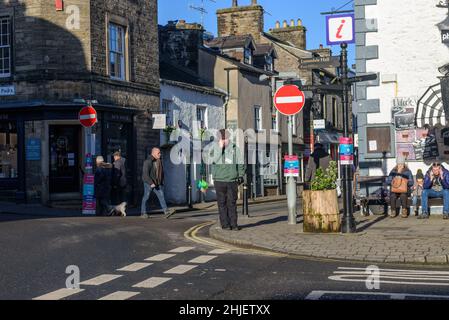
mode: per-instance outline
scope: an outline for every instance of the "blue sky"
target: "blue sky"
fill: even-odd
[[[307,49],[313,49],[318,48],[320,44],[326,45],[325,17],[319,13],[323,12],[327,12],[341,7],[349,2],[349,0],[258,0],[258,2],[268,12],[265,16],[265,31],[275,27],[275,23],[278,19],[282,23],[283,20],[302,19],[304,25],[307,29]],[[201,17],[200,13],[190,8],[191,5],[196,6],[201,6],[202,0],[158,0],[159,24],[165,24],[170,20],[178,20],[183,19],[189,22],[201,22]],[[214,0],[215,3],[208,0],[203,0],[205,9],[209,12],[204,17],[204,24],[207,31],[217,34],[216,9],[231,7],[233,0]],[[350,67],[354,62],[354,45],[350,45],[349,57]],[[332,47],[333,55],[338,55],[341,49],[337,46]],[[238,0],[239,5],[247,5],[251,3],[251,0]],[[352,2],[340,10],[354,9]]]

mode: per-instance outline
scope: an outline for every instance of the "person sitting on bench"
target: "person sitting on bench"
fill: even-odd
[[[449,219],[449,171],[442,166],[440,162],[435,162],[427,172],[425,176],[422,195],[422,214],[417,219],[426,219],[429,217],[428,198],[443,198],[443,219]]]

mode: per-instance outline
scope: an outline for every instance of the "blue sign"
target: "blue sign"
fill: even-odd
[[[26,160],[32,160],[30,161],[36,160],[40,160],[41,158],[41,140],[38,138],[30,138],[27,140],[26,147]]]
[[[345,155],[352,155],[354,152],[354,148],[352,144],[341,144],[340,147],[340,154]]]
[[[350,44],[351,43],[355,43],[355,19],[354,14],[345,14],[341,15],[336,15],[326,16],[327,45],[338,45],[344,43]]]

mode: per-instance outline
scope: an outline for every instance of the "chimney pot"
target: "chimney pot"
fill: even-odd
[[[291,19],[290,24],[291,27],[294,27],[295,25],[295,23],[293,19]]]
[[[238,5],[238,1],[237,0],[233,0],[232,5],[232,7],[237,7]]]
[[[298,26],[302,26],[302,20],[300,19],[298,19],[297,24]]]
[[[252,4],[251,2],[252,5],[257,5],[257,0],[252,0]]]
[[[283,28],[287,28],[288,27],[287,22],[285,19],[283,22]]]
[[[280,22],[278,21],[276,21],[275,28],[278,29],[280,28]]]
[[[323,49],[324,48],[322,43],[321,45],[320,43],[319,48],[319,49]]]

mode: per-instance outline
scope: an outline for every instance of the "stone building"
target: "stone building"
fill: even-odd
[[[138,196],[142,187],[140,179],[142,164],[151,146],[158,143],[158,132],[151,130],[151,112],[159,110],[159,86],[157,16],[157,0],[71,0],[55,1],[12,0],[0,3],[1,35],[2,43],[1,52],[2,68],[0,72],[0,135],[1,161],[0,185],[3,195],[9,195],[18,200],[39,201],[46,204],[59,199],[81,199],[82,176],[85,160],[86,135],[78,120],[78,113],[88,100],[93,102],[98,114],[98,123],[94,126],[95,140],[94,155],[102,155],[110,162],[113,151],[120,150],[127,160],[130,194],[130,200]]]
[[[246,38],[250,36],[254,40],[255,52],[259,51],[259,48],[272,48],[276,54],[273,71],[294,73],[297,80],[301,80],[302,84],[329,84],[336,76],[336,70],[306,69],[301,66],[302,59],[331,54],[328,49],[322,48],[315,50],[308,50],[306,40],[306,29],[301,20],[290,20],[289,25],[285,19],[282,25],[278,22],[274,28],[265,33],[264,18],[264,9],[256,0],[252,0],[251,3],[239,5],[238,1],[232,1],[232,7],[217,10],[218,38],[213,40],[212,43],[220,43],[227,42],[229,47],[229,39]],[[293,117],[293,135],[294,153],[303,158],[304,167],[313,148],[313,144],[318,139],[327,146],[334,159],[337,159],[338,139],[342,131],[341,105],[341,98],[337,95],[326,94],[322,95],[314,95],[310,92],[306,92],[306,104],[302,112]],[[271,101],[267,108],[274,127],[275,125],[280,134],[279,159],[288,151],[287,145],[288,137],[287,118],[276,111]],[[320,138],[315,137],[313,127],[313,119],[320,119],[325,118],[327,124],[325,132],[321,132]],[[273,95],[277,88],[283,84],[282,79],[276,78],[275,85],[271,84],[271,94]],[[282,183],[279,187],[279,192],[283,191]],[[228,54],[225,49],[221,52]]]

